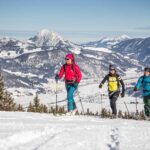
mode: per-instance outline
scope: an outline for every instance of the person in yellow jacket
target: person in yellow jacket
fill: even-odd
[[[104,78],[101,83],[100,82],[99,88],[102,88],[103,85],[107,80],[108,84],[108,93],[110,101],[110,105],[112,110],[112,118],[116,118],[117,117],[117,113],[116,102],[120,94],[120,85],[122,86],[121,97],[124,97],[125,95],[125,86],[123,81],[121,77],[116,72],[116,70],[114,66],[110,65],[109,68],[109,72]]]

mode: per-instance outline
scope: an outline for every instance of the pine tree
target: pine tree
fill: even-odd
[[[43,113],[43,106],[45,105],[41,104],[38,106],[36,113],[37,112]]]
[[[128,119],[129,117],[127,112],[124,112],[124,114],[123,118]]]
[[[87,115],[90,115],[90,111],[88,107],[87,110]]]
[[[14,111],[18,108],[15,107],[17,107],[15,102],[14,104],[14,100],[11,96],[6,90],[5,92],[5,97],[4,95],[5,99],[5,107],[6,109],[4,110],[9,111]]]
[[[0,110],[9,111],[16,111],[17,107],[16,109],[16,103],[15,103],[13,98],[11,96],[5,89],[4,87],[4,83],[3,78],[1,72],[0,75]]]
[[[123,111],[119,110],[118,115],[119,118],[122,118],[123,116],[122,112]]]
[[[48,109],[46,105],[43,105],[43,111],[44,113],[48,113]]]
[[[141,111],[139,116],[140,116],[141,121],[142,120],[145,120],[145,116],[144,111]]]
[[[65,114],[66,113],[65,108],[63,105],[62,109],[62,113]]]
[[[49,111],[51,111],[49,112],[54,114],[55,111],[53,107],[54,106],[51,106]]]
[[[101,116],[102,118],[106,118],[108,115],[108,113],[106,109],[104,107],[101,111]]]
[[[17,108],[17,111],[24,111],[23,107],[21,107],[23,106],[19,104]]]
[[[58,113],[61,114],[63,113],[62,107],[58,107]]]
[[[46,105],[44,104],[40,104],[37,110],[37,112],[44,113],[48,113],[48,109]]]
[[[4,98],[4,83],[3,78],[1,72],[0,74],[0,110],[3,110],[3,106]]]
[[[0,71],[0,95],[1,95],[3,91],[4,93],[4,84],[3,77]]]
[[[38,94],[36,94],[36,95],[33,101],[34,101],[34,104],[35,112],[39,112],[40,100],[38,97]]]
[[[98,113],[98,111],[96,111],[95,116],[96,116],[100,115]]]
[[[27,112],[35,112],[35,110],[33,106],[32,102],[30,102],[28,107]]]

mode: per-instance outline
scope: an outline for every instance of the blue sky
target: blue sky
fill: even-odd
[[[31,36],[37,32],[44,28],[60,33],[64,37],[70,40],[73,40],[78,42],[85,41],[95,40],[101,37],[106,36],[119,36],[122,34],[126,34],[132,37],[150,37],[150,0],[87,0],[0,0],[0,36],[7,34],[11,36],[21,37]]]

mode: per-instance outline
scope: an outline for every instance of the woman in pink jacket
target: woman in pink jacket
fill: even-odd
[[[62,78],[64,74],[64,78],[66,87],[67,94],[68,106],[68,111],[67,115],[74,115],[76,112],[76,104],[75,104],[73,96],[74,96],[74,92],[77,90],[78,84],[79,84],[82,77],[82,75],[79,67],[75,63],[74,57],[73,54],[67,54],[65,58],[65,62],[66,62],[61,68],[59,74],[56,75],[55,79],[57,80]]]

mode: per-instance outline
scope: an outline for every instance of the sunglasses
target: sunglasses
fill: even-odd
[[[69,60],[69,58],[65,58],[65,60]]]

